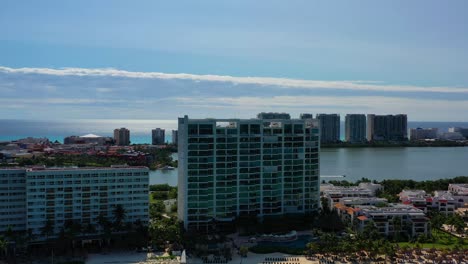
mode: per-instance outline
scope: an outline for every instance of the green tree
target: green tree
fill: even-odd
[[[124,208],[121,204],[117,204],[119,205],[116,205],[113,211],[114,221],[113,226],[115,231],[121,231],[123,227],[123,222],[126,217],[126,212]]]
[[[153,203],[150,204],[149,213],[151,219],[154,219],[161,218],[161,215],[166,212],[165,211],[166,208],[163,202],[164,201],[158,200]]]

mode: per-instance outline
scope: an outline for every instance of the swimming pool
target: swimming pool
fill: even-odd
[[[299,235],[296,241],[278,242],[258,242],[258,246],[271,247],[280,247],[299,248],[297,249],[305,248],[307,244],[308,243],[312,241],[313,236],[309,235]]]

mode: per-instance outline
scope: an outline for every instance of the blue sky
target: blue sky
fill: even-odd
[[[173,119],[184,114],[196,117],[252,117],[258,111],[282,111],[297,114],[302,112],[365,113],[408,113],[410,120],[427,121],[468,121],[468,94],[468,1],[426,1],[134,1],[3,1],[0,10],[0,118],[27,119]]]

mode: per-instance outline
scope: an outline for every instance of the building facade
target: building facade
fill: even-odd
[[[381,115],[367,114],[367,137],[368,141],[405,141],[408,139],[407,134],[407,115],[403,114],[393,115]]]
[[[178,143],[178,130],[172,130],[172,144],[177,145]]]
[[[448,129],[448,132],[456,133],[460,133],[464,138],[468,139],[468,128],[456,127],[452,127]]]
[[[335,143],[340,141],[340,115],[336,114],[317,114],[316,118],[319,120],[320,128],[320,137],[321,143]]]
[[[152,145],[161,145],[165,144],[165,129],[157,128],[152,130]]]
[[[138,220],[143,224],[147,224],[149,220],[149,214],[148,210],[149,200],[148,194],[149,172],[147,167],[114,166],[109,168],[52,168],[36,167],[24,169],[0,170],[0,174],[5,182],[0,185],[3,189],[8,184],[8,190],[5,189],[0,199],[0,231],[11,226],[13,230],[22,231],[30,230],[37,240],[42,240],[46,239],[42,231],[48,221],[54,229],[47,238],[56,237],[68,222],[79,223],[83,226],[89,224],[94,226],[100,232],[97,218],[101,215],[111,221],[114,217],[113,212],[117,205],[121,205],[126,212],[124,223],[133,223]]]
[[[5,232],[10,226],[13,231],[22,231],[26,230],[26,177],[24,169],[0,169],[0,232]]]
[[[130,145],[130,130],[129,130],[125,128],[121,128],[119,129],[115,129],[114,132],[114,137],[115,143],[116,145],[125,146]]]
[[[366,136],[366,116],[363,114],[347,114],[345,117],[345,139],[347,142],[354,143],[360,143],[365,142],[367,141]]]
[[[433,139],[437,139],[438,135],[438,128],[425,128],[427,129],[421,128],[418,128],[414,129],[410,129],[410,139],[413,141],[418,140]]]
[[[179,134],[178,156],[179,160],[178,173],[178,218],[184,222],[185,229],[206,230],[211,221],[231,223],[238,217],[257,217],[260,221],[267,216],[279,216],[289,214],[303,215],[316,213],[319,209],[319,133],[317,121],[313,119],[290,119],[289,114],[262,113],[255,119],[190,119],[186,116],[178,120]]]

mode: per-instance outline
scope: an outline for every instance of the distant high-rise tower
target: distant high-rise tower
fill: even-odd
[[[321,143],[332,143],[339,142],[340,140],[340,115],[338,114],[317,114],[316,118],[319,120],[320,126],[320,133],[321,131],[320,139]]]
[[[152,145],[161,145],[165,144],[165,130],[160,128],[157,128],[152,130]]]
[[[366,140],[366,116],[363,114],[347,114],[345,118],[345,140],[348,142],[354,143],[365,142]]]
[[[389,115],[381,115],[367,114],[367,137],[368,141],[405,141],[408,139],[407,122],[407,114]]]
[[[125,128],[121,128],[119,129],[115,129],[114,132],[114,136],[115,144],[118,145],[125,146],[130,144],[130,130],[129,130]]]
[[[172,144],[177,145],[178,143],[178,130],[172,130]]]

